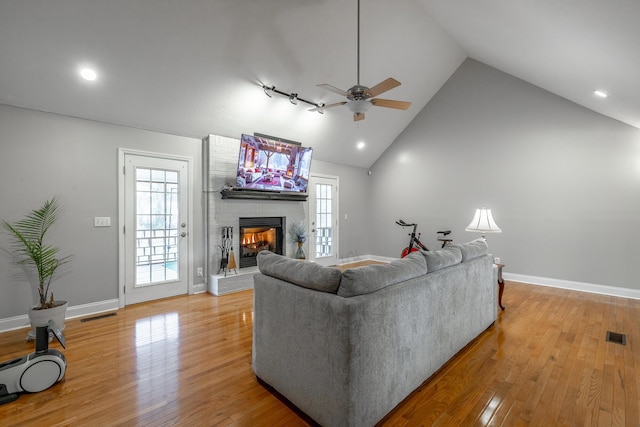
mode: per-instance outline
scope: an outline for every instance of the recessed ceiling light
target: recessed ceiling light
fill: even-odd
[[[595,90],[594,93],[597,96],[601,98],[607,98],[608,96],[609,95],[605,92],[600,90]]]
[[[89,81],[93,81],[97,79],[97,75],[95,71],[92,69],[88,68],[84,68],[80,70],[80,74],[82,78]]]
[[[362,142],[358,142],[356,147],[361,150],[365,147],[366,144],[365,143],[361,141]]]

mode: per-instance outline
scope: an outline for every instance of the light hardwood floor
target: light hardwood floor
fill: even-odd
[[[83,322],[79,319],[68,320],[66,329],[68,370],[63,381],[40,393],[23,395],[15,402],[0,406],[0,426],[162,426],[177,425],[200,426],[303,426],[307,423],[285,404],[258,383],[251,371],[252,290],[221,297],[204,294],[180,297],[132,306],[118,311],[116,316]],[[462,351],[383,420],[382,424],[390,426],[470,426],[475,425],[498,426],[640,426],[640,372],[640,301],[507,282],[503,301],[507,311],[500,312],[497,322]],[[0,362],[33,351],[33,343],[25,343],[26,330],[0,333]],[[627,346],[605,342],[607,330],[627,334]]]

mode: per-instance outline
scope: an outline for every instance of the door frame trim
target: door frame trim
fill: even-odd
[[[339,256],[339,252],[340,226],[341,225],[340,218],[340,201],[339,186],[340,177],[336,175],[332,175],[320,173],[310,173],[309,180],[309,184],[312,177],[319,178],[331,179],[335,179],[336,183],[336,209],[335,224],[337,235],[337,239],[335,239],[335,249],[336,263],[340,260]],[[309,214],[307,216],[307,227],[310,227],[309,220]],[[309,212],[312,210],[311,202],[309,204]],[[311,251],[311,248],[308,250]],[[315,207],[313,210],[315,211]]]
[[[188,294],[194,294],[193,271],[192,263],[193,257],[193,223],[193,158],[185,156],[145,151],[123,148],[118,148],[118,167],[117,171],[118,179],[118,259],[119,263],[118,270],[118,301],[119,308],[125,307],[125,294],[124,290],[126,282],[125,273],[125,240],[123,230],[125,222],[125,159],[126,155],[134,155],[144,157],[150,157],[170,160],[183,161],[187,163],[187,218],[187,231],[189,238],[187,246],[187,290]]]

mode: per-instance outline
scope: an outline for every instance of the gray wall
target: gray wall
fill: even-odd
[[[64,254],[73,254],[75,257],[67,272],[53,288],[56,299],[66,299],[73,306],[118,299],[118,148],[123,148],[191,157],[193,161],[194,256],[191,274],[197,285],[203,280],[195,276],[196,269],[204,265],[204,236],[201,140],[176,136],[0,105],[0,218],[15,221],[54,195],[59,196],[64,206],[64,213],[51,237],[55,243],[62,247]],[[312,172],[339,176],[341,187],[339,193],[341,211],[348,214],[348,220],[340,220],[340,254],[341,258],[370,254],[366,218],[369,181],[365,169],[333,164],[313,159]],[[36,299],[20,268],[12,264],[12,257],[7,253],[8,237],[0,232],[0,320],[24,315]],[[92,223],[95,216],[110,216],[112,224],[111,228],[95,228]]]
[[[203,265],[201,162],[201,140],[174,136],[0,105],[0,193],[1,199],[0,218],[12,221],[19,219],[32,209],[40,207],[43,202],[54,195],[59,196],[64,206],[64,213],[52,236],[53,241],[63,248],[63,254],[75,254],[67,274],[53,287],[56,298],[68,300],[70,306],[74,306],[118,298],[118,178],[117,174],[118,148],[123,148],[193,157],[194,177],[194,278],[196,267]],[[8,245],[8,237],[3,232],[0,236],[0,319],[23,315],[34,300],[30,288],[20,273],[21,269],[13,265],[5,250]],[[93,228],[94,216],[110,216],[112,226],[108,228]]]
[[[370,216],[372,253],[395,257],[406,244],[406,233],[393,222],[398,218],[418,222],[430,247],[435,247],[436,230],[452,228],[454,241],[467,241],[480,236],[464,231],[476,208],[489,207],[504,233],[487,235],[491,252],[506,264],[505,272],[547,278],[639,289],[637,243],[640,239],[640,130],[600,115],[469,58],[373,166]]]

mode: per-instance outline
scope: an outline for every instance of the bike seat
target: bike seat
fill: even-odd
[[[444,236],[446,236],[451,233],[451,230],[448,230],[444,231],[439,231],[436,233],[441,234],[442,234],[444,238]]]

